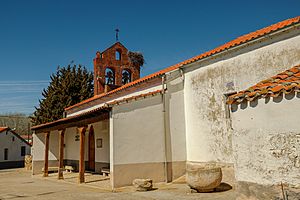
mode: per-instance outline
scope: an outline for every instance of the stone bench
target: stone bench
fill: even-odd
[[[56,167],[48,167],[48,172],[58,172],[58,169],[60,168]],[[44,166],[42,169],[42,172],[44,172]]]
[[[69,166],[67,165],[63,168],[68,172],[73,172],[75,170],[73,166]]]
[[[103,168],[102,167],[101,172],[103,175],[104,176],[108,175],[108,177],[110,173],[110,169],[108,168]]]

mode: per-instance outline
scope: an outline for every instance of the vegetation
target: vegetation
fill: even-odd
[[[135,66],[143,66],[145,63],[145,61],[142,53],[138,52],[133,52],[129,51],[128,54],[128,56],[130,60],[133,64]]]
[[[0,127],[10,127],[10,128],[15,130],[18,134],[23,135],[24,135],[30,134],[30,120],[28,116],[22,113],[8,113],[6,114],[0,115]]]
[[[56,73],[53,73],[50,77],[51,81],[49,86],[42,92],[43,99],[39,101],[39,107],[35,107],[35,111],[31,118],[33,125],[36,125],[56,120],[63,118],[64,114],[64,108],[68,107],[93,96],[93,75],[90,71],[89,73],[86,68],[79,65],[78,67],[74,64],[73,66],[69,65],[66,67],[58,67]]]

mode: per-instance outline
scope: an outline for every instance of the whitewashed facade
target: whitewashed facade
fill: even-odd
[[[122,91],[112,98],[100,99],[98,104],[87,103],[85,107],[81,105],[75,109],[68,111],[68,117],[72,117],[98,109],[106,105],[110,108],[109,119],[105,121],[106,125],[93,125],[96,137],[103,138],[103,149],[97,150],[95,162],[100,166],[97,170],[101,168],[102,164],[106,164],[110,168],[112,188],[131,184],[134,178],[151,178],[155,181],[171,181],[185,173],[185,166],[187,162],[209,164],[213,163],[223,167],[235,169],[235,174],[238,181],[249,181],[256,182],[261,181],[258,174],[251,179],[246,179],[243,175],[247,174],[247,170],[236,167],[244,161],[238,159],[237,152],[241,152],[242,145],[237,145],[234,139],[234,131],[241,129],[242,124],[232,126],[233,121],[241,117],[238,113],[231,116],[226,100],[228,94],[241,90],[282,71],[300,63],[300,26],[299,21],[291,26],[287,26],[222,51],[182,64],[178,67],[165,72],[159,77],[160,81],[150,84],[142,90],[138,85],[136,89]],[[65,160],[78,160],[79,150],[79,142],[75,143],[76,127],[66,129],[65,150]],[[34,173],[41,172],[43,160],[43,134],[37,133],[34,137],[34,166]],[[53,150],[51,150],[51,140],[56,140],[57,136],[50,136],[50,150],[49,165],[53,160],[53,165],[57,165],[58,142],[53,141]],[[146,93],[162,90],[153,94],[126,100],[116,104],[110,104],[110,102]],[[56,131],[51,131],[50,135],[57,135]],[[296,182],[288,177],[287,181]],[[267,179],[262,183],[268,183]],[[88,151],[86,142],[86,152]]]
[[[6,127],[0,127],[0,169],[11,168],[23,167],[24,165],[24,161],[25,155],[30,155],[31,153],[31,145],[12,130],[10,128]]]

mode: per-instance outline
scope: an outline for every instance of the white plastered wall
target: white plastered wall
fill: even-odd
[[[44,161],[45,143],[45,134],[43,133],[39,133],[37,134],[33,134],[33,147],[32,149],[33,161]],[[58,160],[59,145],[58,140],[58,131],[52,131],[50,132],[49,143],[49,160]]]
[[[160,95],[156,95],[155,97],[147,98],[129,103],[113,107],[112,113],[113,121],[113,161],[114,165],[123,164],[150,163],[157,162],[164,162],[165,159],[164,154],[164,135],[162,105],[162,99]]]
[[[109,163],[109,135],[108,124],[108,120],[103,120],[105,121],[101,121],[91,124],[88,128],[92,125],[93,125],[95,138],[95,162],[98,162]],[[67,128],[65,134],[65,152],[64,159],[79,161],[79,148],[80,140],[76,141],[76,134],[79,140],[79,133],[77,129],[77,127],[70,127],[72,128]],[[87,128],[85,135],[85,161],[88,161],[88,149],[89,133],[89,129],[88,130]],[[97,139],[102,139],[102,148],[97,148],[97,144],[96,143]]]
[[[101,107],[106,103],[110,102],[111,101],[120,100],[126,98],[128,98],[132,96],[136,96],[138,95],[147,93],[155,91],[161,89],[161,86],[157,86],[157,84],[155,84],[152,86],[150,85],[149,87],[144,89],[140,90],[127,94],[125,94],[111,100],[109,100],[107,101],[104,97],[103,102],[104,103],[100,103],[96,105],[92,106],[89,107],[78,111],[67,115],[68,117],[84,113]]]
[[[30,146],[9,131],[2,131],[4,132],[0,132],[0,162],[16,161],[20,161],[24,160],[24,156],[21,156],[21,147],[24,146],[25,146],[26,150],[26,152],[25,150],[26,155],[30,155]],[[4,149],[7,148],[8,150],[8,160],[4,160]],[[12,139],[13,137],[14,139],[14,140]]]
[[[166,125],[167,139],[167,147],[169,147],[169,150],[167,158],[167,162],[182,161],[186,161],[186,145],[185,122],[184,99],[184,81],[183,76],[167,83],[166,102],[166,110],[167,116],[166,114],[167,121]]]
[[[77,129],[77,127],[70,127],[72,128],[67,128],[65,134],[65,152],[64,159],[73,160],[79,160],[79,143],[80,145],[79,137],[79,133]],[[87,139],[87,136],[85,136],[85,139]],[[78,138],[78,141],[75,140]],[[85,145],[87,144],[85,141]],[[78,135],[77,137],[75,136]],[[87,149],[86,147],[85,150]]]
[[[218,56],[194,63],[186,68],[184,92],[186,128],[187,161],[204,162],[210,162],[233,163],[232,148],[232,132],[230,128],[230,121],[226,118],[225,101],[224,94],[229,92],[238,91],[247,88],[256,83],[300,63],[300,42],[299,29],[294,31],[282,33],[264,40],[227,53],[222,56]]]
[[[110,162],[109,141],[109,122],[108,120],[105,120],[92,124],[94,128],[95,140],[95,162],[108,163]],[[97,147],[97,139],[102,139],[102,147]]]
[[[250,103],[248,102],[238,105],[233,104],[231,113],[233,132],[233,146],[235,162],[236,180],[243,181],[253,182],[261,184],[277,184],[281,182],[296,184],[300,184],[300,131],[299,114],[296,109],[300,107],[300,94],[294,96],[291,94],[274,98],[260,99]]]

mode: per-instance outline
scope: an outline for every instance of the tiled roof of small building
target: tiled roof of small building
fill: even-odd
[[[256,98],[262,97],[264,98],[269,96],[270,97],[276,97],[282,93],[288,94],[294,91],[300,92],[300,65],[299,65],[280,73],[268,79],[264,80],[249,88],[245,90],[241,91],[236,94],[233,94],[227,97],[227,104],[237,104],[242,102],[243,101],[252,101]]]
[[[65,108],[65,110],[69,110],[73,108],[106,96],[108,96],[111,94],[116,93],[130,87],[136,86],[141,83],[145,82],[149,80],[160,76],[166,73],[179,68],[180,67],[184,65],[189,64],[202,59],[213,55],[236,46],[243,44],[247,42],[258,38],[273,32],[287,27],[300,22],[300,16],[297,17],[285,20],[264,28],[239,37],[225,44],[214,49],[196,56],[189,59],[181,62],[152,74],[146,76],[137,80],[124,85],[116,89],[109,92],[98,95],[95,96],[76,104],[69,107]]]
[[[0,132],[2,132],[8,129],[8,127],[0,127]]]
[[[21,140],[25,143],[29,145],[30,146],[32,145],[26,141],[23,137],[20,136],[22,135],[20,135],[13,130],[8,127],[0,127],[0,133],[5,131],[8,130],[9,131]]]

